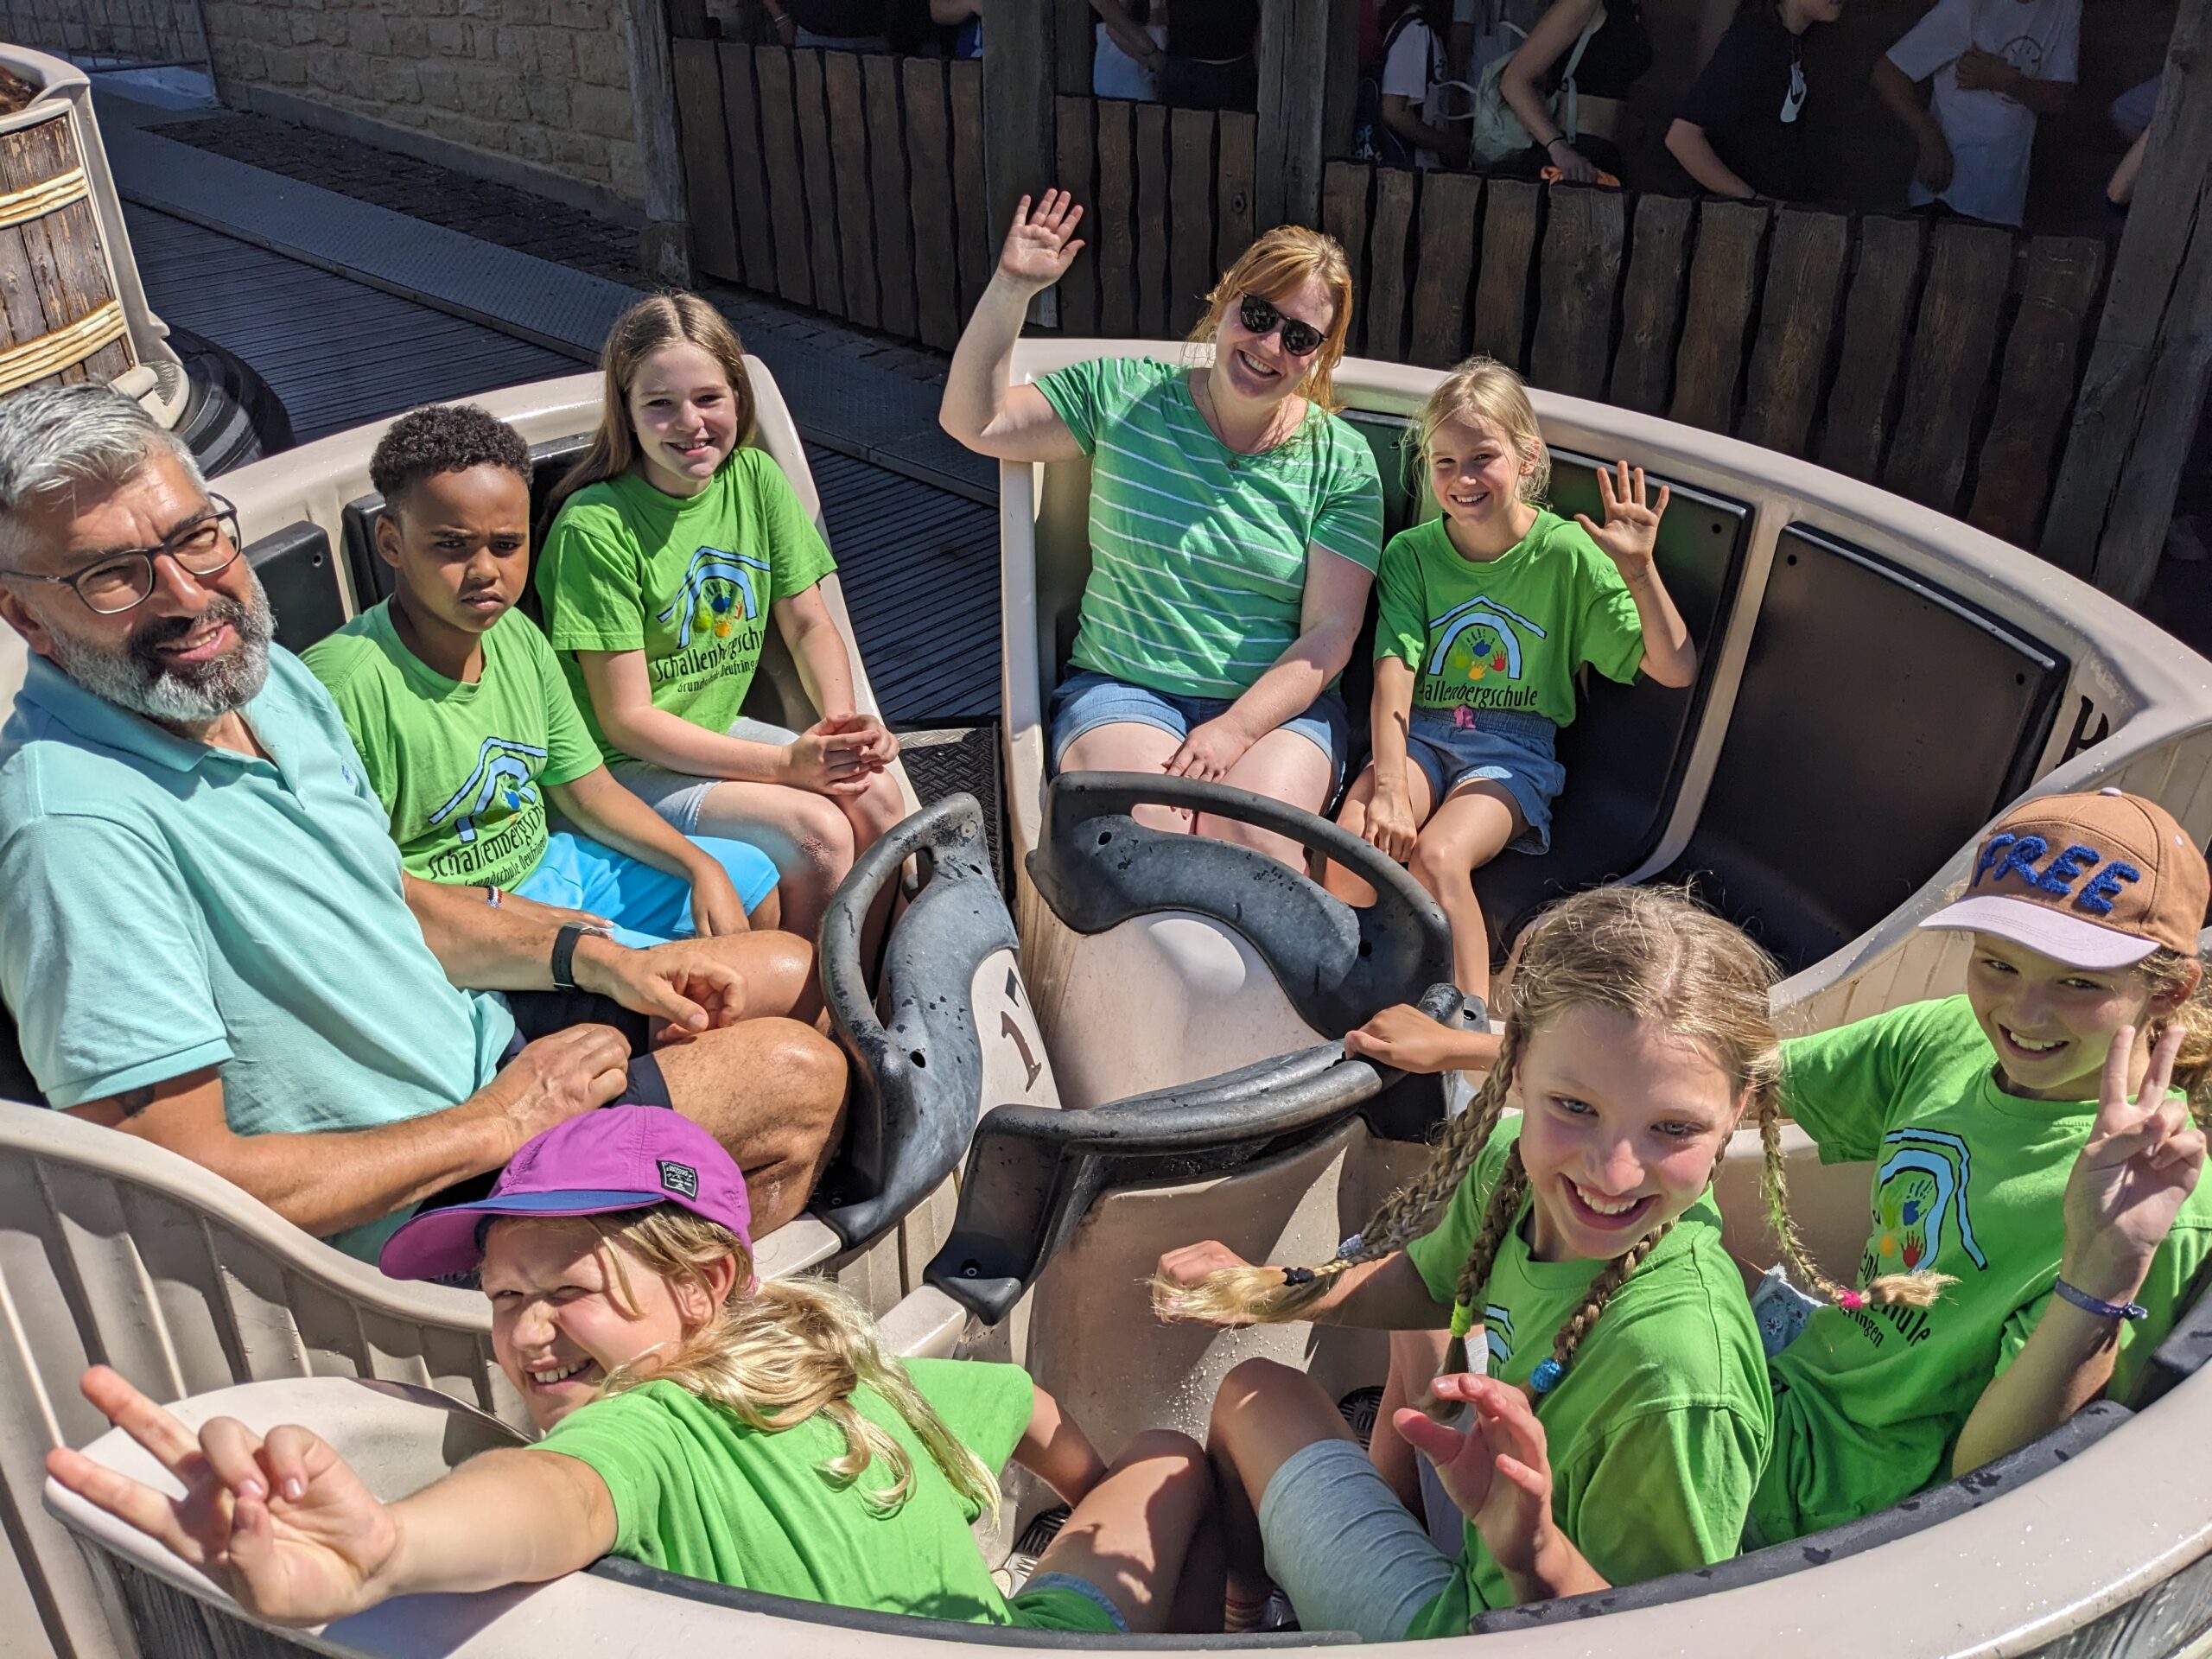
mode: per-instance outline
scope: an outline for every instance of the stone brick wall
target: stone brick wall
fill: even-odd
[[[197,20],[188,0],[0,0],[0,40],[62,56],[86,55],[155,61],[199,58],[202,50]]]
[[[645,189],[628,86],[627,0],[204,0],[217,82],[226,100],[295,115],[301,101],[364,121],[404,130],[504,162],[582,187],[586,195],[637,205]]]

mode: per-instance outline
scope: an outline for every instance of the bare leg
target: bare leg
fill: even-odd
[[[714,1134],[738,1162],[747,1179],[754,1237],[762,1237],[799,1214],[836,1145],[849,1079],[846,1058],[835,1044],[809,1026],[786,1017],[757,1018],[662,1046],[653,1051],[676,1108]]]
[[[1250,1359],[1239,1363],[1224,1378],[1214,1403],[1207,1444],[1220,1478],[1223,1542],[1226,1558],[1226,1594],[1230,1602],[1252,1605],[1264,1599],[1269,1587],[1256,1511],[1270,1479],[1290,1457],[1307,1446],[1329,1439],[1353,1440],[1334,1402],[1304,1374],[1269,1359]]]
[[[1083,771],[1110,771],[1164,775],[1165,766],[1179,747],[1179,741],[1166,730],[1138,721],[1122,721],[1100,726],[1083,734],[1069,745],[1058,769],[1062,772]],[[1171,833],[1189,833],[1192,828],[1191,813],[1159,805],[1140,805],[1133,815],[1141,824]]]
[[[1120,1609],[1134,1633],[1158,1633],[1167,1629],[1189,1550],[1211,1504],[1213,1484],[1205,1450],[1185,1435],[1156,1429],[1140,1433],[1080,1503],[1037,1563],[1037,1574],[1067,1572],[1102,1590]]]
[[[1417,1516],[1424,1513],[1416,1452],[1393,1427],[1396,1409],[1421,1404],[1440,1367],[1448,1337],[1445,1332],[1425,1331],[1397,1331],[1390,1333],[1390,1368],[1369,1448],[1370,1461],[1408,1509]]]
[[[729,780],[716,785],[706,796],[692,835],[747,841],[765,852],[778,868],[783,926],[810,941],[817,939],[827,901],[852,864],[855,854],[853,826],[836,800],[804,790],[782,785]]]
[[[1337,820],[1340,826],[1364,839],[1369,810],[1375,789],[1375,770],[1371,765],[1364,768],[1349,791]],[[1324,863],[1323,883],[1329,892],[1356,907],[1371,906],[1377,898],[1370,886],[1334,863]],[[1428,777],[1421,767],[1408,763],[1408,804],[1416,824],[1426,824],[1433,809],[1433,796]]]
[[[1318,815],[1325,808],[1332,779],[1331,764],[1320,748],[1308,739],[1287,728],[1279,728],[1259,739],[1229,771],[1223,780],[1228,785],[1268,797]],[[1237,821],[1208,817],[1200,819],[1196,832],[1254,848],[1301,870],[1306,863],[1306,848],[1294,840]]]
[[[1488,998],[1490,976],[1489,941],[1484,918],[1471,880],[1473,869],[1490,861],[1527,827],[1517,804],[1502,784],[1475,779],[1453,788],[1423,826],[1408,867],[1417,880],[1438,899],[1452,925],[1456,981],[1463,992]]]
[[[811,1022],[821,1014],[823,1004],[814,945],[795,933],[759,927],[744,934],[718,937],[706,943],[717,957],[745,977],[742,1006],[733,1011],[739,1020],[779,1015]],[[682,1041],[682,1033],[667,1033]]]

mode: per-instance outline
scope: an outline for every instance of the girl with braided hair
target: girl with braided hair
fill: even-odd
[[[1637,1580],[1733,1555],[1772,1432],[1772,1406],[1760,1340],[1707,1190],[1732,1133],[1748,1113],[1766,1146],[1766,1203],[1784,1254],[1807,1282],[1858,1302],[1929,1299],[1936,1287],[1907,1274],[1851,1291],[1828,1283],[1803,1256],[1788,1214],[1778,1140],[1778,1050],[1767,1006],[1773,965],[1742,933],[1677,893],[1615,886],[1577,895],[1548,913],[1527,935],[1497,1062],[1468,1112],[1451,1122],[1429,1164],[1326,1263],[1309,1268],[1255,1267],[1211,1242],[1164,1256],[1154,1291],[1162,1317],[1228,1324],[1313,1319],[1402,1332],[1449,1327],[1445,1373],[1427,1387],[1432,1408],[1472,1421],[1450,1427],[1409,1407],[1389,1424],[1433,1463],[1443,1490],[1467,1521],[1457,1560],[1439,1548],[1348,1434],[1332,1402],[1302,1374],[1265,1359],[1244,1362],[1227,1376],[1214,1407],[1209,1446],[1221,1471],[1232,1624],[1263,1598],[1271,1572],[1309,1628],[1355,1630],[1368,1640],[1459,1634],[1484,1610]],[[1483,1363],[1470,1367],[1466,1348],[1479,1327]]]

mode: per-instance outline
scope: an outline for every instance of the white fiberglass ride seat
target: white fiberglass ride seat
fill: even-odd
[[[21,1062],[13,1024],[0,1009],[0,1517],[12,1554],[0,1567],[0,1649],[11,1659],[128,1652],[116,1643],[77,1551],[39,1510],[35,1498],[47,1447],[83,1442],[99,1425],[76,1391],[85,1365],[105,1360],[163,1400],[262,1377],[348,1375],[441,1388],[518,1425],[527,1421],[490,1358],[487,1305],[474,1294],[393,1281],[305,1235],[228,1182],[156,1146],[46,1110]],[[238,508],[248,554],[270,594],[281,642],[300,651],[386,593],[369,536],[382,500],[368,492],[367,461],[380,425],[332,436],[220,477],[214,487]],[[902,1265],[928,1259],[950,1218],[950,1198],[918,1194],[857,1218],[812,1211],[760,1242],[760,1270],[770,1276],[829,1269],[872,1307],[883,1310],[921,1282]],[[582,374],[475,398],[532,444],[537,505],[588,441],[600,412],[600,377]],[[801,442],[771,373],[748,358],[759,410],[756,442],[781,465],[818,530],[823,516]],[[771,627],[746,712],[783,725],[805,726],[807,704],[789,652]],[[859,707],[876,710],[835,574],[822,582],[826,605],[845,638]],[[21,638],[0,626],[0,720],[11,708],[25,665]],[[894,772],[910,804],[914,796],[901,766]]]

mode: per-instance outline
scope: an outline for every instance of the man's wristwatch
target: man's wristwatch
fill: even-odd
[[[550,975],[555,988],[567,990],[578,989],[572,973],[574,954],[580,939],[587,936],[608,937],[610,930],[571,922],[562,925],[556,933],[550,957]]]

